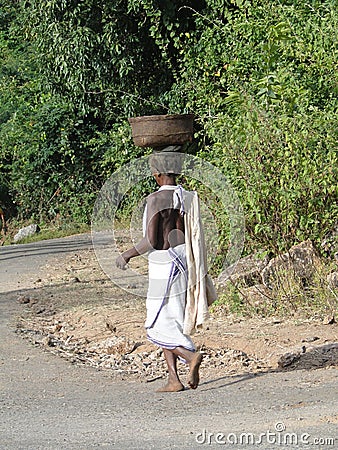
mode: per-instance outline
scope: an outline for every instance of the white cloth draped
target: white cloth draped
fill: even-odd
[[[187,348],[189,350],[194,351],[195,347],[190,337],[183,334],[183,328],[186,302],[187,280],[187,275],[185,253],[185,243],[166,250],[155,250],[149,254],[149,282],[148,293],[146,303],[147,313],[146,326],[148,339],[152,342],[164,348],[171,349],[180,346]]]
[[[207,275],[206,252],[197,193],[184,190],[181,186],[164,185],[158,190],[173,190],[173,207],[180,210],[184,217],[186,243],[167,250],[156,250],[149,253],[148,261],[149,265],[149,284],[146,304],[147,310],[147,317],[145,325],[148,337],[150,341],[164,348],[173,349],[179,345],[193,351],[195,347],[189,335],[208,318],[208,305],[217,298],[211,280]],[[146,216],[147,212],[145,208],[143,227],[144,235],[146,228]]]

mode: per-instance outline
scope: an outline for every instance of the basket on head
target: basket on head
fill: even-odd
[[[174,115],[160,115],[144,116],[129,118],[128,120],[131,125],[133,141],[135,145],[142,147],[150,147],[157,148],[170,145],[182,145],[187,142],[191,142],[193,138],[193,126],[194,114],[176,114]]]

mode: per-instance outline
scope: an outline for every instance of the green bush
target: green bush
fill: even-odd
[[[338,191],[337,168],[337,59],[338,1],[334,0],[304,2],[299,0],[263,1],[232,0],[168,1],[143,0],[103,4],[91,0],[69,3],[58,0],[34,2],[6,2],[0,14],[0,48],[2,59],[0,70],[0,162],[3,190],[14,202],[19,216],[52,218],[59,215],[88,223],[97,193],[108,177],[127,162],[144,154],[143,150],[132,145],[128,117],[132,115],[193,112],[197,115],[194,153],[220,168],[238,193],[246,215],[246,252],[262,247],[276,253],[301,240],[312,239],[317,245],[336,220]],[[213,200],[215,214],[218,219],[223,250],[227,248],[228,224],[223,212],[217,212],[217,200]],[[124,204],[127,210],[133,203],[131,199]]]
[[[337,73],[334,68],[338,56],[337,41],[338,10],[336,1],[314,2],[310,5],[300,1],[264,2],[234,1],[222,8],[219,0],[209,0],[202,14],[196,12],[196,29],[177,38],[176,43],[181,55],[181,70],[172,91],[172,103],[177,102],[178,95],[184,99],[186,107],[197,113],[200,131],[198,136],[202,143],[199,155],[221,168],[239,194],[246,215],[247,251],[263,246],[277,253],[295,243],[309,238],[318,244],[325,232],[333,227],[337,216],[338,181],[337,164]]]

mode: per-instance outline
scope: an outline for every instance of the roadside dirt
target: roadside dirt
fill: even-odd
[[[101,269],[93,250],[81,250],[74,254],[55,258],[35,277],[33,291],[22,290],[17,300],[21,305],[21,314],[17,321],[17,332],[34,344],[68,359],[76,364],[86,364],[108,372],[116,379],[142,379],[149,382],[166,376],[165,364],[160,351],[147,341],[143,325],[145,318],[145,300],[127,292],[114,285]],[[194,341],[205,355],[200,374],[204,379],[231,374],[264,372],[278,370],[329,368],[338,365],[338,327],[336,323],[326,323],[319,319],[306,320],[300,316],[285,320],[281,318],[241,318],[226,315],[221,308],[214,310],[207,325],[194,335]],[[180,373],[184,376],[186,372],[185,366],[180,365]]]

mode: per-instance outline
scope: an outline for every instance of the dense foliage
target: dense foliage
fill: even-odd
[[[299,0],[263,1],[235,0],[174,1],[136,0],[108,2],[89,0],[9,1],[1,1],[0,134],[1,200],[9,210],[24,218],[53,219],[56,215],[88,222],[97,192],[107,178],[115,169],[145,151],[132,145],[127,118],[133,115],[192,112],[196,113],[196,153],[220,168],[227,176],[239,195],[246,217],[247,248],[264,247],[275,252],[308,237],[318,244],[325,233],[333,227],[338,213],[338,135],[337,118],[338,0],[304,2]]]

